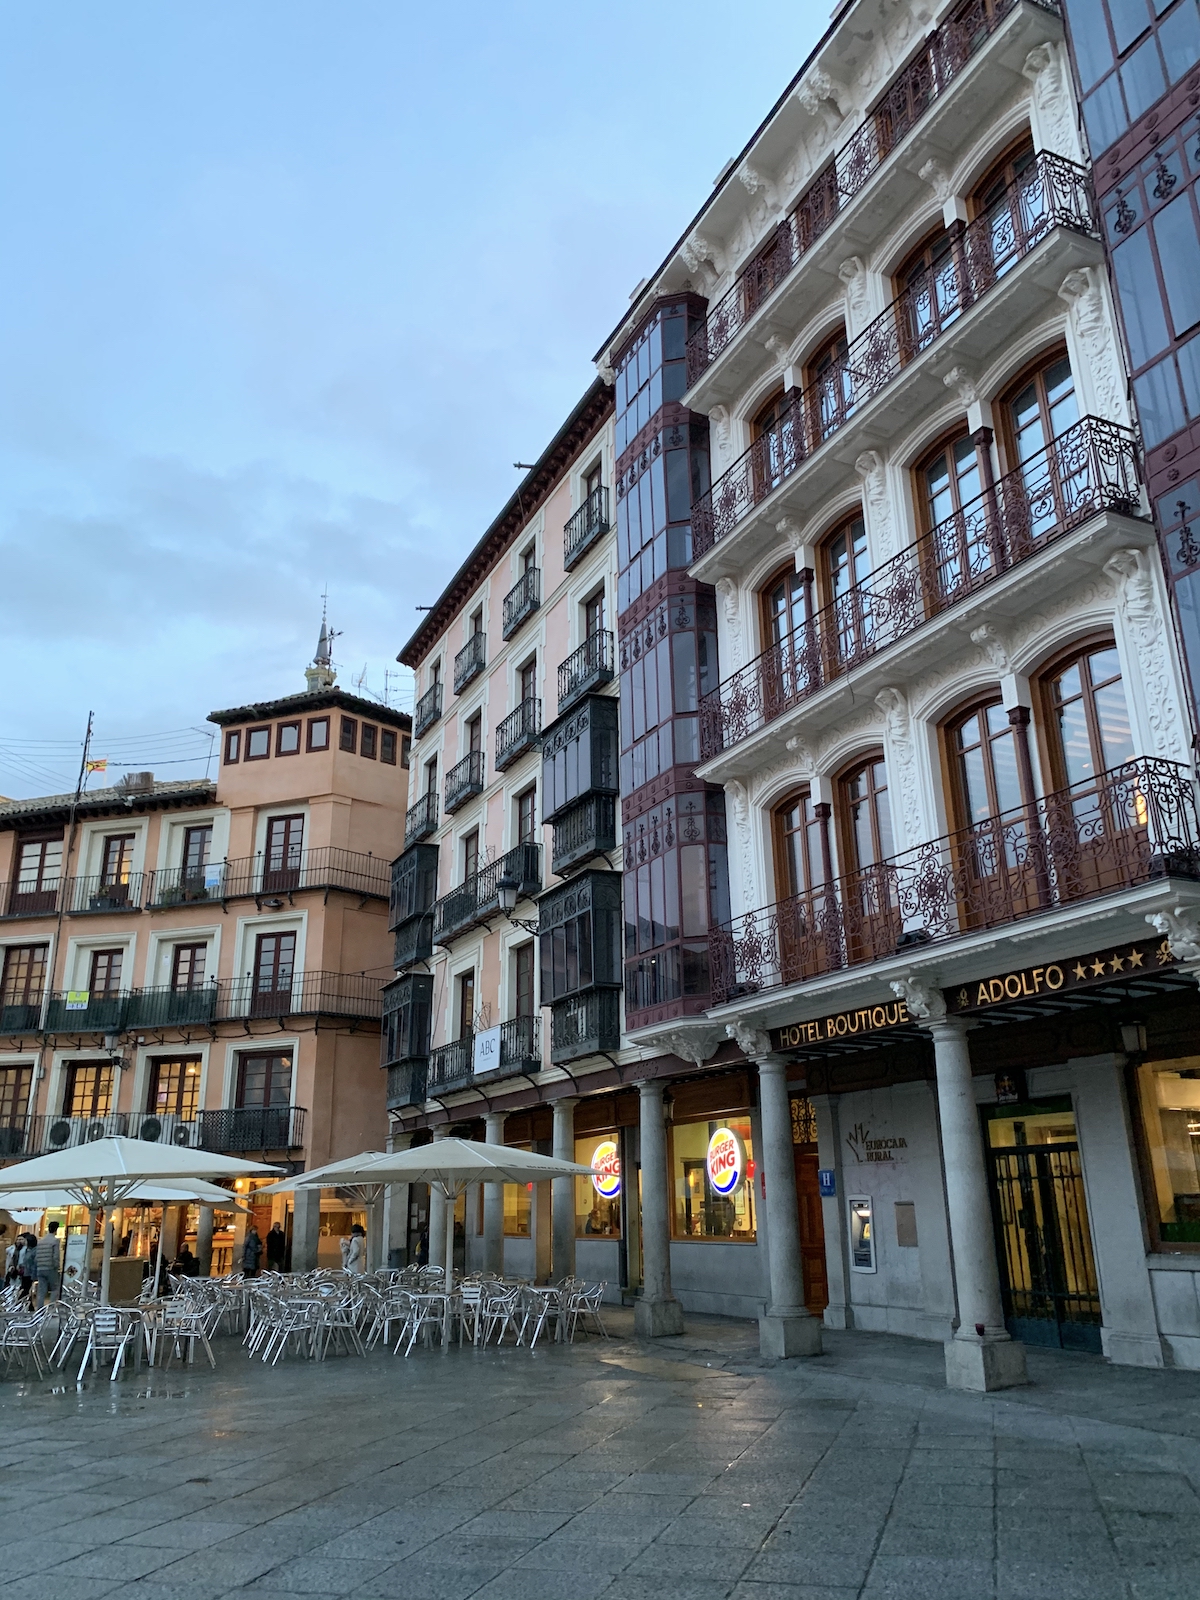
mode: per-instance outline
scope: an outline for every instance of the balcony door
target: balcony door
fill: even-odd
[[[292,1057],[290,1052],[248,1052],[239,1056],[235,1111],[230,1119],[232,1126],[221,1143],[224,1148],[233,1150],[284,1149],[290,1145],[290,1114],[292,1090]]]
[[[14,1066],[0,1069],[0,1156],[20,1155],[25,1145],[25,1122],[29,1111],[32,1074],[32,1066]]]
[[[214,828],[210,824],[186,828],[184,832],[181,872],[182,885],[189,890],[203,890],[205,883],[205,869],[209,863]]]
[[[288,1014],[291,1010],[297,933],[291,931],[258,934],[256,941],[250,1014],[258,1016],[279,1016]]]
[[[4,951],[2,981],[0,989],[0,1024],[5,1032],[23,1033],[37,1027],[47,974],[48,944],[40,943],[21,946],[8,946]]]
[[[972,928],[1011,920],[1014,915],[1032,911],[1044,903],[1044,870],[1040,832],[1022,794],[1016,741],[1017,735],[998,696],[959,714],[946,728],[946,744],[955,827],[948,865],[953,874],[962,926]]]
[[[85,1061],[68,1063],[63,1105],[63,1117],[91,1120],[107,1117],[112,1109],[114,1070],[110,1062]]]
[[[147,1113],[160,1117],[169,1116],[184,1121],[194,1121],[198,1112],[201,1059],[198,1055],[176,1058],[160,1058],[152,1061],[146,1106]]]
[[[1072,473],[1069,450],[1054,450],[1051,446],[1079,421],[1078,399],[1069,360],[1060,349],[1027,373],[1005,395],[1000,409],[1001,433],[1008,471],[1021,474],[1017,481],[1023,488],[1025,537],[1032,540],[1052,531],[1087,491],[1087,478],[1077,481]],[[1020,496],[1010,491],[1004,496],[1008,522],[1014,523]]]
[[[820,665],[812,659],[813,630],[809,613],[811,604],[811,574],[802,577],[792,562],[767,581],[760,593],[760,621],[763,649],[761,657],[762,671],[763,715],[769,719],[788,707],[811,688]]]
[[[867,757],[842,776],[838,786],[840,837],[844,864],[842,902],[847,960],[851,963],[879,958],[895,952],[901,922],[895,903],[894,869],[889,862],[894,852],[887,771],[882,752]]]
[[[917,501],[926,549],[922,562],[931,612],[953,603],[992,574],[999,558],[998,531],[990,527],[986,507],[978,500],[983,488],[979,451],[965,427],[939,444],[918,465],[914,475]]]
[[[796,982],[837,966],[839,939],[836,906],[822,888],[826,882],[824,820],[818,815],[809,789],[803,788],[777,806],[772,815],[780,969],[784,983]]]
[[[834,676],[848,668],[869,651],[875,634],[870,599],[861,586],[870,574],[870,555],[864,520],[861,514],[852,517],[832,532],[820,545],[819,562],[823,609],[819,623],[824,633],[823,645],[829,675]]]
[[[62,870],[63,840],[60,834],[51,838],[21,840],[18,847],[17,870],[8,911],[11,915],[55,912]]]
[[[304,823],[303,814],[269,817],[267,824],[264,868],[262,888],[264,892],[290,891],[300,886]]]
[[[124,905],[128,903],[131,883],[133,854],[136,835],[131,833],[105,837],[103,842],[102,865],[99,888],[101,899],[112,905]]]

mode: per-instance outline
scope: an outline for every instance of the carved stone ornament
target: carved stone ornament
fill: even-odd
[[[1078,346],[1094,395],[1094,409],[1102,416],[1121,425],[1130,423],[1124,381],[1113,330],[1105,306],[1101,275],[1102,269],[1083,267],[1069,273],[1059,288],[1059,296],[1068,306]]]
[[[597,373],[605,384],[612,386],[615,384],[615,379],[616,375],[615,370],[607,361],[601,360],[596,362]]]
[[[763,1030],[755,1029],[752,1023],[745,1021],[736,1021],[727,1024],[725,1030],[728,1037],[734,1040],[747,1058],[753,1060],[770,1054],[771,1047],[769,1034]]]
[[[709,281],[720,274],[719,252],[701,233],[694,233],[684,243],[681,248],[681,253],[688,270]]]
[[[1181,906],[1147,915],[1145,920],[1161,935],[1165,937],[1172,956],[1178,961],[1200,962],[1200,910]]]
[[[749,792],[746,784],[734,778],[726,782],[725,789],[732,803],[734,828],[737,841],[741,880],[740,887],[744,906],[749,907],[756,902],[756,882],[754,869],[750,813]]]
[[[839,265],[838,275],[846,290],[847,324],[847,336],[851,341],[872,319],[868,288],[868,275],[862,259],[850,256]]]
[[[952,194],[951,180],[940,163],[936,159],[930,158],[918,170],[918,177],[932,189],[939,204],[943,204]]]
[[[841,120],[843,113],[837,99],[837,88],[827,73],[818,68],[809,73],[799,86],[796,92],[798,101],[807,114],[814,116],[820,116],[828,121]]]
[[[905,844],[909,847],[916,845],[923,835],[920,782],[908,700],[903,691],[894,687],[886,687],[875,696],[875,705],[884,719],[888,746],[888,770],[900,794],[900,812],[905,834]]]
[[[730,659],[730,666],[734,672],[743,665],[743,644],[740,617],[740,593],[737,581],[729,577],[718,578],[715,586],[722,599],[724,617],[728,632],[727,637]]]
[[[966,370],[959,366],[954,366],[943,377],[943,383],[951,392],[955,394],[965,409],[978,402],[979,397],[974,381]]]
[[[731,413],[725,405],[716,405],[708,413],[710,423],[713,452],[719,464],[724,464],[731,451]]]
[[[764,348],[776,363],[781,366],[785,365],[789,349],[789,341],[777,334],[771,333],[764,341]]]
[[[946,1003],[932,975],[909,974],[900,979],[892,981],[890,986],[894,994],[905,1003],[910,1015],[914,1020],[926,1022],[940,1021],[948,1015]]]
[[[1045,42],[1029,52],[1022,67],[1023,75],[1033,84],[1033,98],[1041,148],[1072,160],[1078,160],[1080,155],[1076,126],[1074,99],[1068,85],[1065,64],[1054,45]]]
[[[896,554],[897,539],[892,499],[888,489],[887,477],[883,458],[877,451],[863,451],[856,459],[854,465],[856,473],[863,483],[868,525],[876,559],[880,564]]]
[[[699,1067],[713,1055],[722,1041],[722,1034],[719,1027],[709,1025],[692,1028],[675,1028],[654,1033],[649,1039],[642,1041],[643,1048],[648,1044],[665,1054],[672,1054]]]
[[[1182,763],[1189,762],[1189,741],[1182,723],[1175,680],[1169,651],[1172,632],[1159,604],[1149,559],[1144,552],[1133,548],[1117,551],[1105,565],[1104,572],[1117,582],[1119,610],[1135,654],[1142,697],[1155,757]]]
[[[1010,654],[1004,638],[992,624],[984,623],[973,629],[970,634],[971,641],[981,649],[989,661],[999,673],[1007,673],[1010,668]]]
[[[800,549],[804,542],[804,535],[802,526],[789,516],[783,516],[775,524],[775,529],[789,551],[794,554]]]

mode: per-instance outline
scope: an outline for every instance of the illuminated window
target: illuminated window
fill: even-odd
[[[619,1133],[615,1131],[575,1139],[575,1163],[593,1168],[594,1177],[576,1177],[576,1233],[579,1238],[617,1238],[621,1232],[621,1186],[623,1179],[619,1158]]]
[[[749,1116],[735,1116],[722,1119],[674,1125],[672,1129],[673,1194],[673,1232],[678,1239],[754,1242],[756,1237],[753,1146]]]

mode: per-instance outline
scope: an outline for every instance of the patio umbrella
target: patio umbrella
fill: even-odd
[[[108,1304],[112,1237],[112,1207],[133,1197],[133,1190],[147,1182],[175,1185],[199,1178],[277,1173],[280,1168],[223,1155],[124,1137],[110,1137],[90,1141],[68,1149],[30,1159],[9,1170],[3,1181],[3,1192],[19,1202],[21,1195],[47,1189],[63,1190],[89,1209],[88,1255],[95,1215],[102,1206],[108,1214],[104,1235],[101,1280],[101,1304]],[[189,1198],[178,1190],[178,1204]],[[221,1203],[232,1206],[232,1198]]]
[[[339,1170],[334,1181],[340,1186],[386,1185],[392,1183],[425,1183],[440,1190],[446,1197],[446,1287],[453,1287],[454,1201],[469,1185],[482,1181],[525,1183],[569,1176],[592,1176],[590,1167],[504,1146],[450,1137],[414,1148],[381,1155],[368,1152],[333,1165]],[[275,1190],[332,1185],[328,1176],[331,1167],[298,1175],[271,1186]]]

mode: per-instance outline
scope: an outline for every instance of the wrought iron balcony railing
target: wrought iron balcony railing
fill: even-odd
[[[461,933],[501,913],[500,884],[502,879],[517,883],[517,902],[535,896],[541,889],[541,845],[525,842],[486,864],[437,901],[434,907],[433,937],[434,943],[447,944]]]
[[[0,884],[0,915],[7,917],[29,917],[57,915],[65,885],[63,879],[54,879],[39,885],[20,880],[11,884]]]
[[[530,567],[524,572],[516,584],[504,598],[502,636],[506,640],[512,636],[529,616],[539,609],[541,602],[540,585],[541,573],[539,568]]]
[[[947,940],[1088,901],[1165,876],[1200,877],[1200,826],[1192,777],[1183,765],[1141,757],[1036,802],[931,841],[814,890],[741,915],[713,932],[711,946],[715,1004],[804,981],[830,972],[894,957],[909,948]]]
[[[200,1146],[205,1149],[225,1153],[301,1149],[305,1143],[306,1108],[291,1106],[273,1106],[260,1108],[237,1108],[203,1111],[198,1114]]]
[[[459,694],[486,666],[486,634],[480,631],[471,635],[466,644],[457,653],[454,660],[453,678],[455,695]]]
[[[604,1051],[620,1049],[620,989],[607,988],[582,992],[554,1004],[551,1010],[551,1063],[559,1064]]]
[[[75,1147],[106,1137],[118,1136],[225,1153],[291,1149],[303,1147],[307,1112],[303,1107],[280,1106],[264,1108],[240,1108],[200,1111],[190,1118],[167,1113],[105,1113],[93,1116],[52,1113],[0,1121],[0,1158],[22,1158]]]
[[[42,994],[34,991],[20,1001],[6,1001],[0,1004],[0,1036],[12,1037],[37,1032],[40,1026],[42,1015]]]
[[[54,991],[49,996],[45,1011],[45,1031],[112,1034],[122,1032],[127,1005],[130,997],[128,993],[115,993],[109,994],[83,990],[79,991]]]
[[[6,1114],[0,1121],[0,1159],[15,1159],[39,1153],[43,1151],[44,1125],[45,1119],[39,1116]]]
[[[528,1015],[508,1020],[501,1024],[500,1069],[516,1072],[541,1070],[540,1018],[536,1015]]]
[[[358,974],[312,971],[277,977],[248,975],[219,983],[218,1019],[312,1015],[332,1015],[377,1021],[382,1016],[382,990],[378,980]]]
[[[498,725],[496,739],[496,769],[504,770],[524,753],[536,747],[541,731],[542,701],[538,698],[530,698],[523,701]]]
[[[443,686],[440,681],[430,687],[416,702],[413,715],[413,738],[418,739],[439,720],[442,714]]]
[[[147,874],[146,905],[153,909],[162,909],[170,906],[217,901],[227,898],[227,864],[221,861],[198,868],[177,867],[157,870]]]
[[[407,920],[395,933],[393,963],[397,971],[430,958],[433,950],[433,927],[434,917],[432,910]]]
[[[420,841],[436,831],[438,824],[438,796],[436,791],[429,790],[406,812],[405,839],[406,846]]]
[[[611,526],[609,489],[602,485],[592,491],[578,510],[564,525],[564,567],[569,571],[599,538],[609,531]]]
[[[776,422],[713,485],[693,506],[693,557],[703,556],[861,410],[1051,232],[1060,228],[1091,235],[1096,234],[1088,175],[1082,166],[1043,151],[989,210],[959,232],[947,254],[900,295],[852,342],[844,358],[803,390],[796,391]]]
[[[127,1113],[108,1112],[93,1116],[69,1114],[51,1114],[30,1118],[29,1138],[23,1154],[48,1153],[74,1147],[106,1137],[124,1137],[129,1135],[130,1118]]]
[[[708,759],[730,748],[887,647],[896,643],[1104,510],[1135,514],[1139,506],[1137,443],[1132,431],[1089,415],[970,502],[702,698],[700,706],[701,759]]]
[[[380,856],[333,847],[318,847],[314,849],[257,853],[251,857],[233,859],[225,863],[224,897],[229,898],[288,893],[304,889],[341,889],[370,898],[388,898],[390,891],[390,863]]]
[[[451,814],[473,796],[481,793],[484,786],[484,755],[481,749],[472,752],[445,773],[444,809],[447,814]]]
[[[696,382],[838,217],[841,210],[854,198],[1017,5],[1020,0],[967,0],[927,39],[923,48],[899,73],[874,111],[810,184],[795,207],[724,296],[709,309],[705,324],[687,343],[688,386]]]
[[[565,812],[555,815],[552,836],[551,871],[560,877],[586,861],[616,849],[616,803],[615,796],[591,793]]]
[[[133,912],[142,910],[146,873],[129,873],[124,879],[100,875],[72,878],[66,885],[66,910],[71,914],[122,912]]]
[[[428,1060],[413,1060],[387,1068],[386,1105],[389,1110],[424,1104],[427,1097]]]
[[[258,1017],[280,1018],[304,1015],[330,1015],[377,1021],[383,1009],[379,981],[357,974],[309,971],[267,976],[248,975],[185,989],[152,987],[116,995],[93,994],[88,991],[56,991],[49,996],[45,1011],[45,1033],[117,1034],[143,1028],[182,1027]],[[23,1033],[36,1032],[41,1024],[41,1006],[30,1005],[0,1009],[0,1032]]]
[[[130,994],[126,999],[122,1022],[124,1029],[170,1027],[209,1023],[217,1017],[220,997],[218,983],[211,982],[192,988],[150,987]]]
[[[432,1096],[464,1086],[472,1080],[473,1072],[474,1036],[470,1034],[463,1038],[434,1048],[430,1054],[427,1081],[427,1094]]]
[[[558,668],[558,712],[560,716],[584,695],[613,680],[616,670],[616,656],[613,632],[602,630],[589,636]]]

